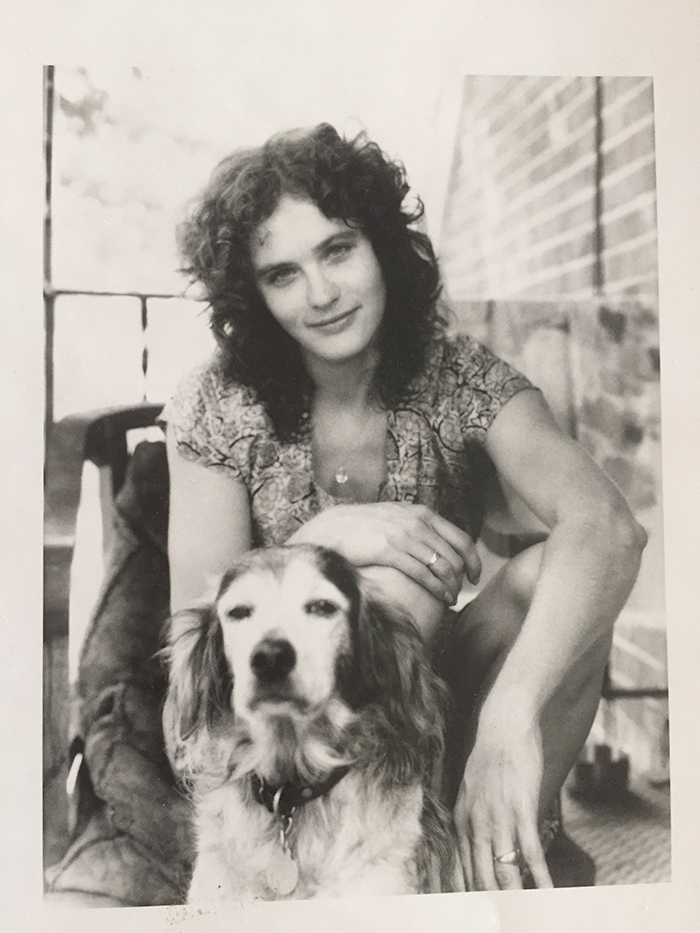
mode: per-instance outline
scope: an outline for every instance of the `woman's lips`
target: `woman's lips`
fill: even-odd
[[[326,332],[335,332],[340,330],[349,323],[352,317],[359,308],[353,308],[353,309],[320,321],[316,321],[308,324],[309,327]]]

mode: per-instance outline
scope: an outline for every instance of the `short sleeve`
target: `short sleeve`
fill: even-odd
[[[250,486],[255,447],[259,447],[260,439],[270,432],[266,417],[261,405],[253,399],[251,391],[244,387],[226,380],[217,359],[213,359],[196,368],[181,380],[175,393],[164,407],[160,420],[173,434],[178,452],[186,459],[227,474]]]
[[[495,355],[486,347],[467,335],[458,335],[445,341],[432,372],[434,424],[441,441],[448,449],[461,450],[465,444],[483,446],[488,429],[499,412],[512,397],[521,391],[534,388],[528,379],[509,364]]]

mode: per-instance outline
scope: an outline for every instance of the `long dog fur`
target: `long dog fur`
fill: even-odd
[[[356,570],[335,552],[308,545],[251,551],[225,574],[212,601],[177,614],[172,620],[169,651],[170,677],[164,712],[166,744],[170,760],[193,797],[198,850],[188,897],[190,902],[236,899],[434,892],[460,889],[461,876],[451,822],[436,795],[443,749],[445,687],[431,668],[421,637],[412,622],[396,609],[367,593]],[[250,775],[256,774],[275,786],[299,779],[313,785],[342,764],[350,771],[325,794],[297,808],[288,840],[300,877],[293,891],[281,896],[271,889],[265,873],[281,852],[279,819],[253,798]],[[250,658],[273,637],[275,644],[291,644],[299,662],[271,696],[250,673]],[[247,595],[242,605],[228,605],[239,591]],[[306,591],[333,597],[308,601]]]

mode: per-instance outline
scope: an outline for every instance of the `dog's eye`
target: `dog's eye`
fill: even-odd
[[[304,609],[308,614],[327,618],[338,612],[340,607],[333,601],[326,599],[316,599],[310,601],[305,604]]]
[[[241,604],[233,607],[226,612],[226,617],[231,620],[238,621],[248,618],[252,615],[253,607],[246,604]]]

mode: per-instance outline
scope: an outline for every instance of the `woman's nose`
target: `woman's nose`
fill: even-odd
[[[309,273],[307,279],[307,295],[310,306],[319,310],[327,308],[335,303],[340,294],[340,287],[320,269]]]

